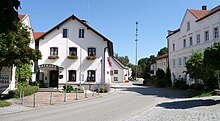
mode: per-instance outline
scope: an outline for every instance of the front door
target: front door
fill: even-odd
[[[58,73],[59,75],[58,71],[50,71],[50,78],[49,87],[58,87]]]

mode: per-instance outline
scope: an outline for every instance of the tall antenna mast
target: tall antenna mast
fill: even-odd
[[[135,39],[136,43],[136,58],[135,62],[136,68],[135,78],[137,81],[137,77],[138,71],[137,73],[138,69],[137,59],[138,53],[138,44],[137,46],[138,38],[138,22],[136,22],[136,36],[135,34],[136,38],[136,41]]]
[[[88,23],[90,16],[90,0],[88,0],[87,3],[87,20],[86,20]]]

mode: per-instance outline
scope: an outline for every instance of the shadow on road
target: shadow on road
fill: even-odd
[[[123,92],[124,91],[129,91],[138,93],[144,95],[149,95],[153,96],[164,97],[172,99],[177,98],[185,98],[187,94],[187,92],[185,91],[180,90],[176,90],[164,88],[147,87],[143,86],[140,86],[138,85],[140,84],[136,85],[136,87],[131,87],[121,88]]]
[[[198,100],[190,100],[180,101],[168,102],[159,104],[156,106],[162,107],[168,109],[187,109],[196,107],[205,106],[210,106],[215,105],[220,103],[220,100],[216,100],[218,101],[210,99],[206,99],[204,100],[200,99]]]

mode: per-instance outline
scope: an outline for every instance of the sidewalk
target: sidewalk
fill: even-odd
[[[71,103],[75,103],[93,99],[97,98],[101,98],[103,96],[108,95],[114,92],[114,91],[112,88],[109,93],[96,93],[89,91],[88,90],[86,96],[85,93],[77,93],[77,95],[76,97],[76,93],[66,93],[66,100],[64,103],[65,93],[61,92],[39,92],[35,93],[35,106],[34,103],[34,95],[32,95],[24,97],[23,104],[21,104],[22,102],[22,100],[18,98],[18,99],[15,98],[7,100],[12,103],[12,105],[8,107],[6,107],[0,108],[0,115],[15,113],[32,110],[46,107],[56,105],[61,105]],[[77,99],[75,98],[77,97]]]

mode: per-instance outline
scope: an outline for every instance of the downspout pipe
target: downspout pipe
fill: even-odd
[[[107,51],[105,50],[109,48],[107,47],[105,47],[104,50],[104,75],[103,73],[104,77],[103,76],[104,84],[106,80],[105,75],[105,69],[106,71],[105,63],[106,59],[105,61],[106,56],[105,52]]]

